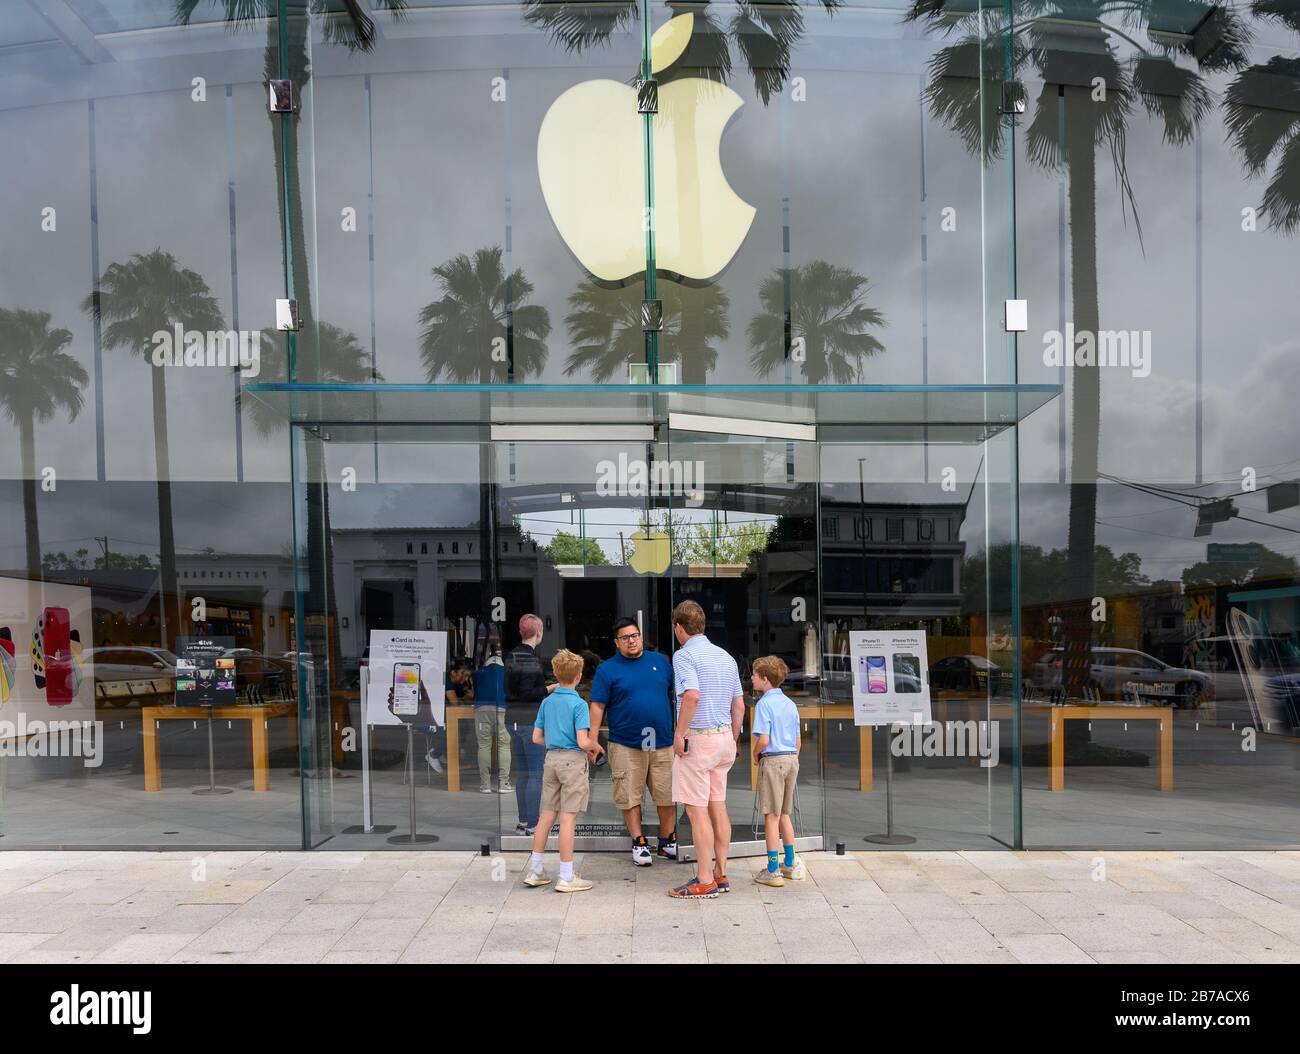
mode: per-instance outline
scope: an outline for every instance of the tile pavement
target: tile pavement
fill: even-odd
[[[710,902],[674,902],[664,892],[687,876],[687,864],[635,869],[624,854],[588,854],[577,866],[597,887],[576,896],[521,885],[525,853],[484,858],[465,852],[0,852],[0,963],[509,962],[709,962],[1300,963],[1300,852],[863,852],[846,855],[808,854],[809,880],[774,890],[751,882],[760,860],[732,861],[732,892]]]

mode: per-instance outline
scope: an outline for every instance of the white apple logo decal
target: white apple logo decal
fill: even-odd
[[[636,89],[612,80],[591,80],[574,86],[557,97],[542,122],[538,138],[538,172],[545,201],[560,235],[584,267],[599,280],[622,281],[645,271],[643,117],[638,113]],[[653,117],[653,131],[656,262],[658,269],[698,281],[714,277],[729,263],[748,233],[756,210],[733,191],[721,167],[720,142],[728,121],[744,102],[730,87],[700,78],[682,78],[659,86],[659,112]],[[672,18],[654,34],[651,44],[652,72],[660,72],[681,56],[690,40],[695,15],[688,13]]]

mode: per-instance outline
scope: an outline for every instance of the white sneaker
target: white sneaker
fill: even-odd
[[[440,774],[444,772],[444,768],[440,760],[435,756],[434,752],[431,750],[426,753],[426,760],[431,769],[436,773]]]
[[[531,887],[538,887],[546,885],[552,881],[551,876],[544,871],[536,871],[528,870],[524,878],[524,885]]]
[[[555,887],[555,892],[568,893],[586,891],[592,889],[594,885],[591,881],[585,880],[575,873],[572,878],[566,881],[562,880],[557,883]]]
[[[634,843],[632,847],[632,859],[635,866],[651,866],[653,861],[652,853],[648,844],[643,842],[639,844]]]
[[[497,791],[503,794],[514,792],[514,786],[508,778],[503,778],[499,780]]]
[[[780,867],[780,872],[784,878],[797,881],[804,880],[807,878],[807,872],[805,864],[800,856],[796,853],[793,865],[788,867],[783,864]]]
[[[494,793],[493,789],[490,784],[480,784],[480,793],[485,794],[490,794]]]

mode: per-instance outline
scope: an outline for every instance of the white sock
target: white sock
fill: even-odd
[[[543,853],[533,852],[530,855],[529,868],[534,873],[540,873],[543,869]]]
[[[574,876],[573,861],[561,861],[560,868],[560,877],[561,881],[570,881]]]

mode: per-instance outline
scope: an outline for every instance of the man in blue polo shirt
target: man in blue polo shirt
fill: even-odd
[[[614,804],[622,811],[632,842],[633,863],[640,867],[652,864],[652,855],[641,826],[641,805],[647,785],[659,817],[658,856],[676,860],[677,846],[675,830],[676,810],[672,797],[673,717],[671,699],[672,663],[659,652],[645,650],[637,621],[625,617],[616,623],[613,634],[618,653],[597,667],[590,692],[590,726],[595,737],[607,715],[609,724],[609,754]]]

